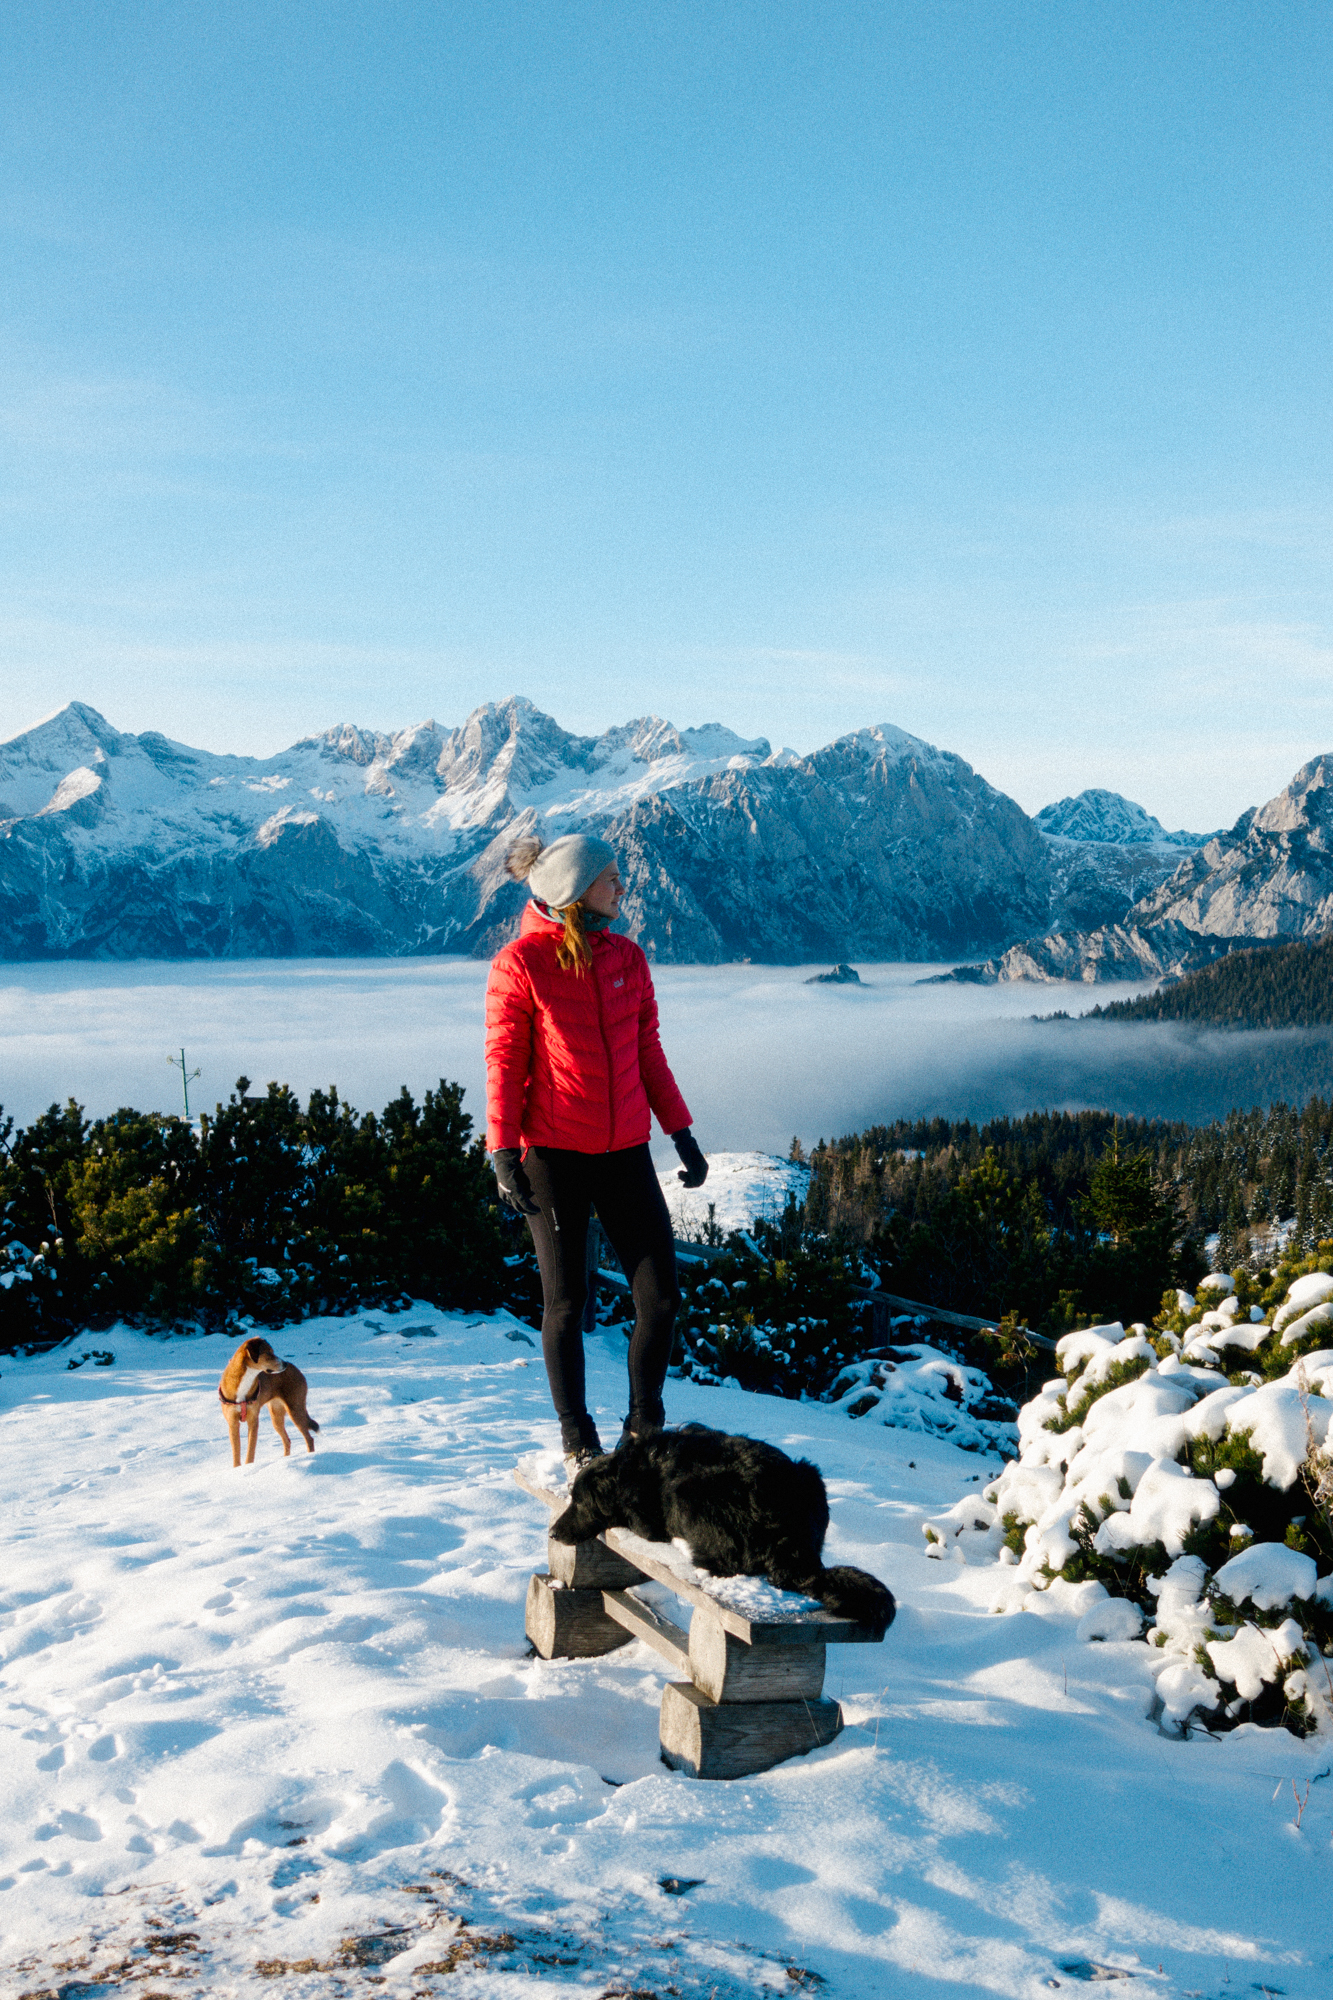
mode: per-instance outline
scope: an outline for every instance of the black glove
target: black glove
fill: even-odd
[[[676,1176],[686,1188],[697,1188],[703,1184],[708,1174],[708,1163],[689,1127],[671,1135],[673,1143],[682,1162],[683,1170]]]
[[[533,1198],[532,1191],[523,1163],[520,1148],[497,1148],[491,1156],[501,1200],[518,1215],[532,1215],[540,1212],[539,1207]]]

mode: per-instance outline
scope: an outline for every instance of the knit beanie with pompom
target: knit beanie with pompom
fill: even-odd
[[[534,897],[556,911],[576,904],[601,873],[618,860],[613,849],[604,841],[586,834],[571,834],[560,837],[544,848],[538,836],[526,834],[513,843],[506,857],[506,869],[514,879],[526,882]]]

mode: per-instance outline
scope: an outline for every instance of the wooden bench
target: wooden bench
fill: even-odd
[[[678,1550],[646,1542],[623,1529],[609,1528],[595,1540],[573,1546],[548,1537],[548,1571],[532,1575],[527,1595],[525,1629],[537,1653],[544,1659],[594,1657],[640,1638],[662,1656],[677,1675],[663,1689],[660,1723],[662,1761],[697,1778],[720,1779],[752,1775],[833,1740],[844,1724],[839,1704],[823,1695],[826,1646],[833,1643],[878,1643],[881,1636],[820,1610],[763,1620],[749,1617],[709,1591]],[[632,1592],[646,1581],[659,1582],[692,1608],[687,1631]],[[549,1486],[522,1464],[514,1469],[516,1484],[557,1513],[567,1505],[568,1491]]]

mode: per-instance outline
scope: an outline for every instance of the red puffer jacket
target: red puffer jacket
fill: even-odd
[[[673,1133],[693,1122],[661,1050],[656,1000],[646,957],[637,943],[606,930],[589,934],[593,966],[582,974],[560,968],[556,955],[564,930],[529,903],[524,913],[519,938],[501,949],[492,962],[486,993],[487,1147],[546,1146],[594,1154],[646,1144],[651,1134],[650,1106],[665,1132]]]

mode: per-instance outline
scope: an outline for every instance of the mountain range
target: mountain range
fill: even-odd
[[[616,847],[627,883],[623,922],[653,958],[666,962],[987,959],[974,978],[1051,977],[1057,955],[1083,978],[1141,972],[1140,946],[1103,941],[1215,933],[1223,922],[1249,920],[1257,894],[1242,868],[1229,901],[1208,887],[1239,837],[1264,840],[1277,801],[1217,837],[1167,831],[1140,807],[1110,791],[1088,790],[1030,817],[959,757],[887,724],[856,731],[805,757],[714,725],[685,730],[651,716],[583,738],[519,697],[478,707],[457,729],[426,722],[389,734],[340,725],[266,759],[210,754],[152,732],[122,733],[82,702],[0,745],[0,954],[7,959],[489,954],[513,932],[526,893],[504,873],[504,854],[517,832],[593,828]],[[1286,922],[1300,864],[1292,846],[1286,900],[1276,891],[1263,921]]]
[[[1245,810],[1230,830],[1213,836],[1183,858],[1171,873],[1141,895],[1118,921],[1083,928],[1053,925],[1044,935],[1018,943],[980,966],[960,967],[946,977],[984,982],[1175,978],[1200,968],[1226,953],[1279,942],[1319,940],[1333,931],[1333,754],[1326,753],[1305,764],[1286,787],[1263,806]]]

